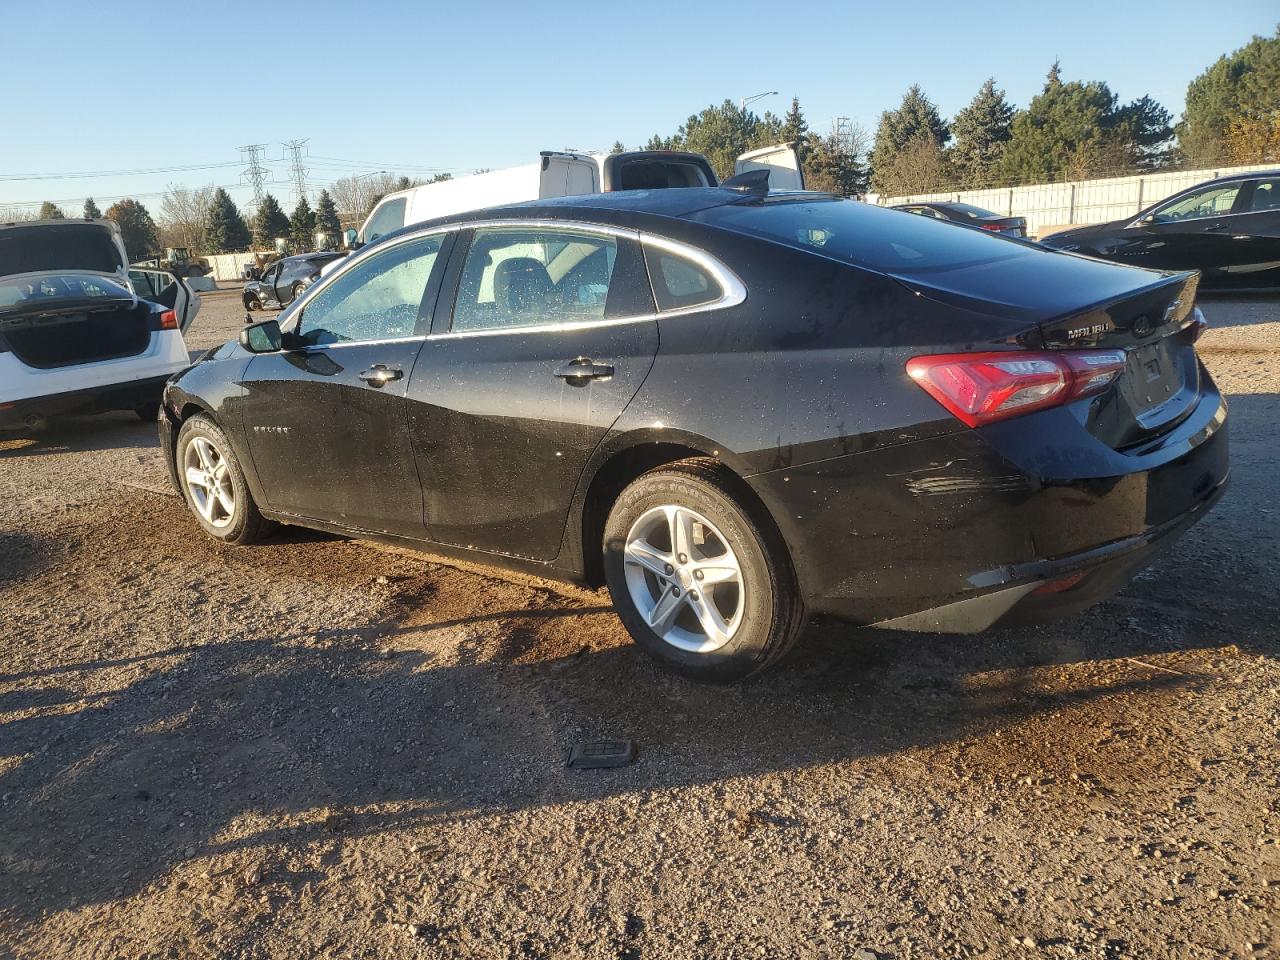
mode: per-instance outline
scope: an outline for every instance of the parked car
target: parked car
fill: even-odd
[[[330,251],[297,255],[277,260],[262,270],[260,275],[247,281],[242,289],[242,298],[246,309],[251,311],[269,308],[282,309],[294,300],[318,278],[326,265],[341,259],[346,253]],[[257,269],[250,267],[251,273],[257,273]]]
[[[1204,182],[1151,206],[1131,218],[1058,232],[1041,240],[1044,245],[1061,251],[1093,256],[1125,264],[1162,269],[1202,271],[1202,287],[1233,289],[1273,289],[1280,285],[1280,170],[1259,173],[1237,174]]]
[[[276,319],[255,324],[168,384],[159,432],[174,483],[205,532],[224,543],[251,543],[278,521],[452,553],[608,587],[620,617],[640,646],[677,670],[701,679],[739,678],[773,664],[794,642],[809,612],[895,629],[957,632],[1078,611],[1110,595],[1211,508],[1228,479],[1226,405],[1192,346],[1204,323],[1195,305],[1196,275],[1122,268],[821,194],[742,192],[722,188],[628,192],[543,201],[406,229],[356,253]]]
[[[426,184],[387,195],[374,208],[355,237],[354,246],[372,241],[410,224],[499,205],[567,196],[626,190],[716,186],[719,182],[709,161],[702,154],[677,151],[636,151],[602,154],[543,151],[537,163]],[[793,142],[753,150],[736,158],[735,174],[767,169],[773,189],[804,189],[802,169]]]
[[[109,220],[54,220],[0,224],[0,430],[40,431],[53,417],[131,408],[147,419],[155,419],[164,380],[190,362],[182,333],[199,310],[200,298],[173,274],[128,265],[118,225]]]
[[[896,205],[890,208],[936,219],[948,221],[994,233],[1017,237],[1026,237],[1026,221],[1024,217],[1003,216],[980,207],[965,203],[955,202],[924,202],[918,203]]]

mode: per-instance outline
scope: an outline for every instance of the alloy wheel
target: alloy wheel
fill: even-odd
[[[747,585],[738,559],[726,537],[706,517],[683,506],[663,505],[648,510],[635,521],[627,536],[622,558],[627,587],[634,605],[651,629],[666,642],[679,649],[697,653],[711,652],[729,643],[741,624],[745,606]]]
[[[207,437],[196,435],[191,438],[184,451],[184,477],[194,505],[197,511],[209,525],[215,528],[223,528],[231,524],[235,516],[236,508],[235,491],[226,457]]]

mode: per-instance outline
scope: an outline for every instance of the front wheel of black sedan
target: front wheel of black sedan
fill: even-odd
[[[179,432],[175,453],[177,470],[187,504],[206,533],[225,543],[239,545],[250,544],[263,538],[274,525],[263,517],[254,501],[227,437],[211,418],[201,413],[185,421]]]
[[[640,477],[621,493],[609,514],[604,533],[604,570],[615,608],[633,638],[645,651],[683,675],[699,680],[722,681],[741,679],[766,668],[786,654],[801,632],[805,611],[785,547],[776,533],[756,520],[735,491],[734,484],[709,461],[687,459]]]

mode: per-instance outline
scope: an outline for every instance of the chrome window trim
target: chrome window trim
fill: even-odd
[[[1173,221],[1146,223],[1143,218],[1136,219],[1126,225],[1125,229],[1141,226],[1151,226],[1221,219],[1227,217],[1244,216],[1266,211],[1245,210],[1237,213],[1231,212],[1201,216],[1179,218]],[[1155,215],[1162,207],[1166,207],[1178,200],[1182,199],[1198,190],[1202,184],[1190,188],[1163,201],[1151,208],[1151,215]],[[1258,177],[1239,180],[1239,193],[1252,179],[1256,180],[1273,178]],[[1231,184],[1220,184],[1224,187]]]
[[[609,235],[632,239],[691,261],[703,269],[715,279],[722,290],[718,299],[695,305],[631,316],[545,324],[526,324],[521,326],[445,332],[429,334],[426,340],[440,340],[502,335],[520,335],[544,332],[559,333],[645,322],[728,308],[741,304],[747,297],[746,287],[733,271],[712,255],[687,244],[628,228],[565,220],[488,220],[465,224],[469,228],[511,227],[517,230],[528,228]]]

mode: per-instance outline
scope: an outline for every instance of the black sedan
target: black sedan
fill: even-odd
[[[1280,285],[1280,170],[1263,173],[1239,174],[1204,182],[1152,206],[1125,220],[1073,229],[1050,235],[1041,242],[1058,250],[1103,258],[1119,263],[1161,269],[1202,271],[1202,286],[1233,290],[1274,289]]]
[[[1004,216],[974,205],[957,202],[922,202],[897,205],[890,208],[927,217],[951,222],[995,233],[1017,237],[1026,237],[1026,221],[1024,217]]]
[[[320,275],[324,266],[346,255],[338,252],[321,252],[285,257],[268,265],[260,275],[249,280],[243,287],[242,298],[246,309],[251,311],[267,308],[283,308],[299,297]]]
[[[258,322],[168,383],[160,432],[175,484],[205,532],[228,544],[256,541],[277,521],[452,553],[609,587],[620,617],[640,646],[680,671],[707,680],[742,677],[776,662],[794,642],[810,612],[896,629],[959,632],[1079,610],[1111,594],[1210,508],[1228,479],[1226,406],[1192,346],[1204,323],[1195,305],[1196,275],[1121,268],[824,195],[693,189],[592,195],[519,205],[406,228],[363,249],[318,282],[278,320]]]

